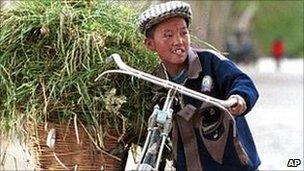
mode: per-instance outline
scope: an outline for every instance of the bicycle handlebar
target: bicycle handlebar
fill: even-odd
[[[166,80],[160,78],[144,72],[135,69],[125,64],[121,59],[120,55],[116,54],[112,54],[111,56],[106,59],[106,62],[109,62],[113,60],[117,65],[119,68],[119,70],[109,70],[102,73],[94,80],[96,81],[101,77],[106,74],[113,73],[120,73],[129,75],[134,76],[162,87],[175,90],[183,94],[191,97],[204,102],[209,103],[222,109],[226,111],[230,107],[231,107],[237,103],[237,100],[233,98],[232,99],[224,100],[217,99],[213,97],[203,94],[185,87],[179,84]]]

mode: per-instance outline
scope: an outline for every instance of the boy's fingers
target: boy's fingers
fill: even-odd
[[[246,102],[245,101],[241,96],[237,95],[232,95],[228,98],[235,98],[237,99],[237,103],[229,108],[229,111],[230,113],[235,115],[239,115],[245,112],[247,108]]]
[[[246,106],[243,104],[238,104],[236,107],[232,108],[232,114],[238,114],[238,115],[243,113],[246,109]]]
[[[236,106],[231,108],[230,111],[232,114],[239,114],[241,112],[242,108],[238,105]]]

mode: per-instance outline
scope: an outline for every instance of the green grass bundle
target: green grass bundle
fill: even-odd
[[[102,72],[114,66],[105,63],[105,59],[113,53],[119,53],[128,65],[150,73],[157,64],[156,56],[147,50],[142,44],[142,38],[136,27],[136,21],[137,15],[136,10],[117,2],[101,1],[78,1],[32,0],[30,1],[20,1],[13,9],[1,11],[0,44],[0,129],[4,135],[11,135],[17,133],[27,133],[22,127],[30,122],[41,123],[48,121],[68,121],[75,117],[88,127],[102,135],[109,128],[114,126],[121,136],[130,128],[140,132],[144,127],[145,122],[144,117],[148,114],[150,97],[146,87],[138,80],[131,80],[129,76],[115,75],[110,75],[95,82],[94,79]]]

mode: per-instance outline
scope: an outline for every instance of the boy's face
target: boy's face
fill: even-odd
[[[174,17],[165,20],[158,24],[155,28],[153,33],[153,37],[145,39],[145,44],[149,49],[158,53],[158,55],[164,64],[171,66],[184,64],[187,57],[187,53],[190,45],[190,40],[189,31],[187,27],[186,21],[181,17]]]

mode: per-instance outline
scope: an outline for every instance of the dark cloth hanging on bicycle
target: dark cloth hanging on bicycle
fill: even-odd
[[[258,93],[253,83],[249,77],[241,71],[229,60],[216,51],[210,50],[199,50],[190,48],[187,59],[188,63],[187,72],[187,79],[183,85],[191,89],[219,99],[226,99],[231,95],[236,94],[240,95],[245,99],[247,106],[246,111],[241,115],[236,117],[236,137],[233,137],[233,129],[231,121],[222,114],[217,115],[220,111],[214,107],[209,106],[206,112],[206,106],[202,107],[202,102],[187,96],[178,94],[178,102],[173,107],[174,111],[172,136],[173,146],[173,160],[178,169],[183,170],[220,170],[256,170],[260,162],[252,136],[244,116],[251,110],[258,98]],[[152,101],[157,102],[162,100],[167,91],[164,87],[152,86],[155,95]],[[170,79],[162,65],[160,65],[153,74],[164,79]],[[216,125],[214,130],[203,129],[203,125],[208,126]],[[211,111],[215,111],[215,115],[209,115]]]

